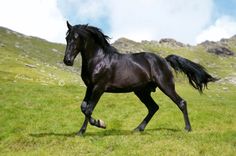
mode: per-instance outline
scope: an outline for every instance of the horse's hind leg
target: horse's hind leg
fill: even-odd
[[[166,79],[164,80],[158,85],[161,90],[177,105],[182,112],[184,117],[185,124],[185,128],[187,131],[191,131],[191,125],[189,120],[187,108],[187,104],[185,100],[184,100],[177,94],[175,90],[175,86],[173,80],[169,79]]]
[[[134,92],[138,98],[143,102],[141,103],[144,103],[148,110],[148,114],[147,115],[144,119],[135,130],[136,131],[144,131],[145,128],[148,123],[159,108],[159,107],[152,98],[151,96],[151,92],[149,91],[145,91],[141,90],[143,91],[136,91]]]

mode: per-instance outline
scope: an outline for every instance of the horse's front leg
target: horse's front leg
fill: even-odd
[[[104,92],[104,90],[97,86],[93,88],[91,97],[88,102],[87,108],[85,112],[86,117],[89,119],[89,123],[94,126],[101,128],[106,128],[106,127],[105,123],[101,120],[100,119],[98,120],[94,119],[92,116],[93,111],[100,98]]]
[[[80,130],[77,134],[78,135],[83,135],[85,132],[86,131],[89,119],[89,118],[85,116],[85,118],[82,126]],[[81,105],[81,108],[82,112],[85,112],[87,106],[87,102],[85,101],[83,101]]]
[[[92,92],[92,89],[88,87],[86,91],[86,92],[83,102],[81,104],[81,111],[84,113],[85,112],[87,108],[87,103],[89,102],[87,102],[91,96]],[[85,116],[85,118],[82,126],[80,130],[77,134],[78,135],[83,135],[85,132],[87,128],[87,123],[88,125],[89,118]]]
[[[105,128],[106,128],[105,123],[101,120],[96,120],[92,118],[90,114],[90,117],[89,117],[85,115],[85,119],[83,124],[80,130],[77,134],[78,135],[83,135],[85,132],[86,131],[88,122],[90,122],[90,124],[98,127]],[[81,105],[81,109],[84,114],[88,113],[85,111],[88,109],[89,109],[86,101],[83,101]]]
[[[97,120],[92,117],[92,113],[95,107],[104,91],[100,88],[99,87],[95,87],[91,90],[91,94],[88,94],[87,101],[83,101],[82,106],[81,104],[81,109],[82,111],[85,115],[85,119],[84,124],[83,124],[79,133],[79,134],[82,133],[82,135],[85,131],[87,126],[88,121],[91,125],[101,128],[106,128],[106,127],[105,123],[101,120]]]

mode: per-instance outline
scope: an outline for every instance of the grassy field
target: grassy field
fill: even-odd
[[[132,130],[142,121],[147,112],[145,107],[132,93],[128,94],[104,94],[98,104],[93,115],[95,118],[104,120],[107,125],[107,129],[99,129],[89,125],[85,136],[79,137],[75,135],[80,128],[82,124],[84,117],[80,110],[80,104],[83,98],[85,92],[85,88],[82,83],[79,74],[72,69],[57,64],[62,58],[63,45],[51,44],[41,40],[25,38],[16,41],[13,33],[8,34],[9,39],[4,40],[0,40],[0,51],[0,151],[0,155],[95,155],[161,155],[165,156],[170,155],[219,155],[232,156],[236,154],[236,86],[228,82],[226,78],[236,73],[234,66],[235,57],[227,58],[223,58],[200,52],[188,52],[183,49],[174,52],[193,60],[197,58],[199,62],[208,68],[210,72],[222,78],[224,80],[209,85],[209,89],[202,95],[188,85],[186,78],[178,74],[176,83],[178,92],[188,103],[189,116],[192,124],[193,131],[189,133],[184,131],[184,123],[182,114],[178,109],[173,102],[159,90],[151,95],[159,105],[160,108],[151,121],[144,132],[135,134]],[[160,50],[157,47],[148,47],[156,51]],[[174,53],[169,49],[164,49],[169,53]],[[0,36],[1,38],[4,34],[1,29]],[[32,45],[38,45],[38,48]]]
[[[160,106],[160,110],[153,118],[144,133],[133,133],[131,129],[135,128],[147,113],[145,107],[137,99],[133,94],[105,94],[102,98],[95,110],[94,117],[102,119],[106,122],[108,126],[106,130],[96,128],[89,125],[86,135],[82,138],[75,135],[82,124],[83,116],[80,110],[80,103],[83,97],[85,88],[79,86],[79,84],[62,86],[54,85],[44,85],[26,82],[16,83],[8,81],[0,85],[1,92],[0,99],[0,121],[1,125],[0,130],[0,155],[128,155],[222,155],[234,155],[236,151],[236,120],[235,92],[236,88],[232,86],[223,86],[219,84],[210,85],[210,90],[207,90],[204,95],[200,95],[193,89],[186,85],[177,85],[177,90],[188,102],[189,113],[192,123],[193,131],[188,133],[183,130],[184,126],[182,115],[175,105],[164,95],[159,91],[152,95]]]

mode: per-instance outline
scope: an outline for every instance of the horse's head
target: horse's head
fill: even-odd
[[[72,66],[75,58],[81,51],[82,55],[83,56],[87,55],[87,57],[91,57],[94,53],[95,54],[98,49],[102,49],[105,51],[104,49],[108,46],[110,46],[109,41],[108,43],[109,37],[105,35],[104,35],[100,29],[96,27],[90,26],[86,24],[87,25],[77,25],[73,26],[68,23],[68,20],[67,23],[68,30],[66,38],[67,44],[64,59],[64,63],[69,66]]]
[[[66,40],[67,44],[65,52],[64,61],[65,64],[69,66],[72,66],[74,62],[74,60],[79,53],[82,49],[82,45],[81,41],[82,43],[80,36],[79,38],[79,33],[77,32],[75,27],[69,24],[68,20],[67,22],[68,31],[67,33]]]

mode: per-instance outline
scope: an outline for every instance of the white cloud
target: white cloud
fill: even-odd
[[[114,40],[120,37],[126,37],[137,41],[144,40],[158,40],[165,37],[175,38],[177,40],[186,43],[195,43],[195,38],[209,22],[211,20],[214,2],[214,0],[131,0],[66,0],[0,0],[0,25],[20,32],[29,35],[37,36],[52,41],[61,42],[65,43],[64,39],[66,30],[65,20],[62,14],[62,12],[67,19],[74,19],[71,21],[76,21],[94,24],[99,27],[106,25],[105,28],[109,27],[109,30],[103,30],[105,34],[109,34]],[[80,24],[78,23],[72,23],[73,24]]]
[[[56,0],[1,0],[0,5],[0,25],[18,31],[27,35],[37,36],[51,41],[65,43],[64,38],[66,30],[66,26],[65,21],[63,17],[58,9]]]
[[[127,37],[136,40],[146,39],[149,40],[157,40],[161,38],[166,37],[174,38],[182,42],[187,43],[194,43],[194,39],[197,34],[203,29],[210,20],[213,7],[213,1],[211,0],[150,0],[118,0],[111,0],[105,5],[109,5],[110,11],[110,22],[112,33],[111,33],[113,38],[123,37]]]
[[[197,36],[196,41],[198,43],[200,43],[206,40],[215,41],[217,41],[223,38],[228,38],[236,34],[236,20],[229,16],[223,16],[218,19],[217,19],[215,23],[204,30]]]
[[[113,41],[120,37],[126,37],[137,41],[144,40],[157,40],[161,38],[167,37],[174,38],[182,42],[187,43],[194,43],[196,35],[206,26],[211,18],[213,6],[213,0],[143,0],[86,0],[88,1],[80,0],[69,0],[69,2],[65,2],[64,0],[59,0],[60,4],[62,2],[61,9],[73,12],[70,18],[74,21],[86,23],[86,18],[89,24],[91,20],[95,26],[102,26],[104,22],[110,26],[109,33],[103,30],[106,34],[109,34]],[[101,21],[102,17],[104,17],[109,21]],[[73,8],[77,11],[72,11]]]
[[[105,1],[103,0],[88,0],[84,1],[85,2],[79,4],[78,6],[77,13],[78,17],[83,18],[85,17],[89,19],[97,19],[101,17],[106,15],[106,13],[107,13],[105,8],[106,8],[104,4],[105,4]]]
[[[59,8],[62,13],[73,21],[82,22],[91,21],[95,21],[100,19],[101,18],[102,18],[108,14],[110,14],[109,13],[106,6],[107,0],[67,0],[57,0]]]

